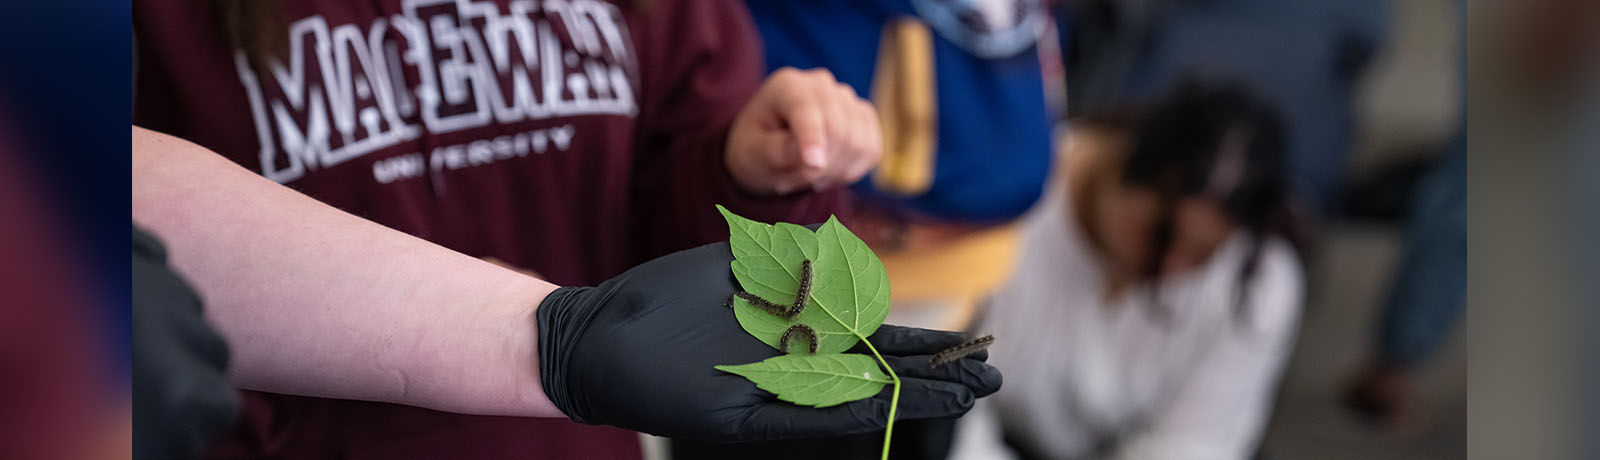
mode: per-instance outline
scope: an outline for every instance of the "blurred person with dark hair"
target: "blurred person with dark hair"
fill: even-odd
[[[1144,115],[1130,120],[1107,117],[1077,123],[1069,141],[1058,183],[1024,224],[1024,251],[1016,277],[996,294],[978,329],[1001,338],[991,349],[991,362],[1007,369],[1007,391],[982,402],[959,425],[954,458],[1141,459],[1242,459],[1251,455],[1266,420],[1280,372],[1290,350],[1303,300],[1303,277],[1286,206],[1285,131],[1275,113],[1240,87],[1233,85],[1188,82]]]
[[[386,263],[373,281],[326,273],[304,252],[242,243],[327,244],[320,254],[365,257],[345,264],[395,260],[423,264],[447,251],[416,249],[393,238],[313,235],[362,227],[312,211],[295,198],[224,171],[209,152],[327,204],[463,254],[519,267],[561,286],[596,285],[657,256],[727,238],[727,228],[712,206],[719,203],[757,221],[817,222],[838,208],[837,186],[858,180],[877,163],[881,148],[873,108],[824,72],[779,69],[763,81],[759,43],[743,6],[732,2],[667,1],[620,5],[595,1],[536,3],[391,0],[363,3],[150,0],[134,4],[138,72],[134,117],[135,131],[134,221],[165,239],[173,266],[194,282],[221,331],[235,348],[235,372],[249,388],[405,403],[428,393],[393,363],[372,362],[399,382],[399,396],[313,376],[290,357],[333,359],[369,347],[445,346],[472,330],[433,333],[438,343],[415,336],[362,335],[362,329],[329,337],[305,337],[295,322],[349,319],[323,309],[343,304],[349,315],[382,313],[373,303],[427,298],[428,288],[491,287],[443,280],[475,274],[519,286],[527,283],[452,259],[418,273]],[[384,403],[246,392],[242,422],[216,457],[638,457],[636,434],[548,419],[471,416]],[[402,288],[382,281],[409,273],[419,292],[357,295],[334,287],[305,285],[304,272],[360,286]],[[496,408],[435,402],[421,406],[465,412],[527,415],[527,406]],[[446,325],[464,317],[404,311],[389,319],[407,327],[425,316]],[[468,318],[483,312],[466,299],[438,304]],[[507,316],[505,326],[532,329],[531,317]],[[225,194],[240,206],[218,206],[210,193]],[[575,421],[585,407],[560,407]],[[419,349],[426,361],[447,359]],[[536,381],[499,382],[537,388]]]

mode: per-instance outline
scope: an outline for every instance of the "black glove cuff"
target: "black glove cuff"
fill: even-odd
[[[575,422],[590,424],[598,424],[586,417],[567,381],[568,364],[573,354],[574,345],[586,330],[596,310],[581,300],[592,287],[561,287],[549,294],[541,303],[537,311],[539,368],[541,384],[547,396],[558,409]]]

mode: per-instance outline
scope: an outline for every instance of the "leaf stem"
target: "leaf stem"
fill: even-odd
[[[881,460],[888,460],[889,456],[891,441],[896,415],[901,386],[901,382],[897,375],[892,368],[881,355],[867,338],[857,333],[857,337],[862,341],[873,354],[891,377],[893,386],[890,409],[884,438],[881,456]]]

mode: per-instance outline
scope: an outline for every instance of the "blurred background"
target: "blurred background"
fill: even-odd
[[[885,165],[855,187],[852,225],[884,259],[895,290],[891,323],[991,332],[999,338],[991,361],[1007,372],[1007,387],[957,424],[950,458],[1093,458],[1442,459],[1467,457],[1467,365],[1462,329],[1466,287],[1466,174],[1463,66],[1465,5],[1456,1],[1085,1],[1061,2],[748,2],[765,41],[768,66],[825,67],[877,104],[885,127]],[[1116,259],[1144,247],[1143,239],[1121,240],[1115,234],[1149,232],[1135,212],[1104,214],[1104,208],[1139,208],[1143,189],[1196,208],[1227,214],[1231,235],[1251,229],[1264,240],[1292,242],[1293,263],[1273,264],[1284,252],[1258,248],[1256,273],[1221,273],[1238,264],[1253,268],[1250,255],[1232,259],[1226,242],[1188,253],[1184,241],[1205,238],[1204,226],[1176,211],[1166,230],[1179,235],[1154,275],[1132,275],[1160,300],[1145,303],[1143,287],[1122,291],[1093,282],[1116,279]],[[1258,301],[1238,308],[1219,339],[1201,330],[1210,317],[1223,317],[1233,298],[1192,282],[1210,276],[1241,283]],[[1216,185],[1229,148],[1228,127],[1244,127],[1245,178]],[[1203,192],[1170,191],[1161,179],[1141,182],[1151,172],[1200,175]],[[1253,199],[1284,204],[1287,216],[1265,218],[1242,204]],[[895,448],[908,458],[940,458],[943,449],[910,443]],[[1194,316],[1150,320],[1126,311],[1162,310],[1162,302]],[[673,452],[686,459],[713,456],[719,448],[678,444]],[[1265,192],[1255,182],[1282,173],[1283,193]],[[908,429],[939,440],[946,427]],[[880,48],[839,48],[837,44],[876,41]],[[796,442],[793,459],[816,454]],[[1042,112],[1053,121],[1048,128],[1032,124]],[[765,446],[723,457],[766,454]],[[1077,252],[1082,245],[1098,248],[1099,256]],[[1263,165],[1283,161],[1281,173]],[[1102,259],[1100,267],[1073,260]],[[1217,350],[1190,354],[1185,347]]]
[[[1350,208],[1330,218],[1320,258],[1308,266],[1308,298],[1300,336],[1278,392],[1277,403],[1263,439],[1263,451],[1270,458],[1321,459],[1348,458],[1395,459],[1433,459],[1466,458],[1467,387],[1465,333],[1451,333],[1428,363],[1417,368],[1415,387],[1420,407],[1418,425],[1399,431],[1376,430],[1339,403],[1352,370],[1360,368],[1373,351],[1371,335],[1405,245],[1401,221],[1377,217],[1378,212],[1362,213]],[[1354,135],[1344,182],[1358,186],[1348,193],[1364,200],[1363,193],[1383,194],[1384,187],[1404,188],[1398,183],[1385,183],[1446,149],[1461,121],[1464,93],[1458,78],[1462,53],[1461,2],[1428,0],[1391,2],[1387,39],[1354,93]]]

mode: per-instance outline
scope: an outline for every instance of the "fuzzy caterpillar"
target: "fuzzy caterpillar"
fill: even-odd
[[[963,343],[936,353],[930,360],[930,367],[940,367],[959,360],[985,349],[995,341],[993,335],[985,335],[985,336],[970,340]]]
[[[798,316],[805,308],[809,300],[812,281],[812,262],[808,259],[804,259],[801,266],[801,274],[799,287],[797,291],[795,303],[787,306],[771,302],[753,294],[741,290],[734,293],[734,295],[745,300],[751,305],[761,309],[775,316],[788,319]]]
[[[814,330],[808,326],[801,324],[795,324],[785,331],[785,333],[780,337],[779,350],[785,353],[788,353],[788,345],[794,336],[803,336],[808,344],[808,352],[815,355],[818,346],[817,337]]]

